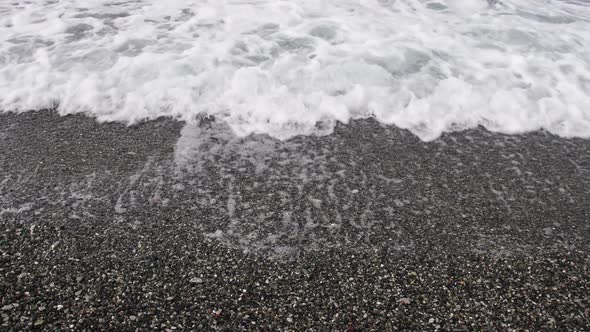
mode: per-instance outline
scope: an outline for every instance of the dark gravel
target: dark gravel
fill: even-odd
[[[83,116],[59,116],[51,112],[0,115],[0,330],[230,330],[338,330],[342,331],[421,330],[470,331],[477,330],[590,331],[590,141],[558,138],[543,132],[511,136],[490,133],[482,129],[449,134],[426,144],[407,132],[365,120],[338,127],[332,135],[321,137],[298,137],[283,143],[264,136],[236,138],[221,124],[206,118],[193,127],[166,118],[129,127],[119,124],[100,124]]]

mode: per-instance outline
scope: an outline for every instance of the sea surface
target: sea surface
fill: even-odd
[[[409,130],[423,140],[433,140],[445,132],[483,126],[489,130],[508,134],[542,130],[565,137],[590,138],[590,1],[523,0],[239,0],[108,0],[16,1],[0,0],[0,112],[16,112],[54,108],[61,114],[85,113],[101,121],[136,122],[168,115],[191,123],[210,115],[227,123],[238,136],[260,133],[283,139],[299,135],[331,133],[336,123],[369,117]]]

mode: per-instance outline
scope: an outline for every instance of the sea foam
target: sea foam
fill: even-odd
[[[55,108],[62,114],[85,112],[102,121],[121,121],[131,123],[167,115],[190,122],[208,114],[225,121],[238,134],[263,133],[283,139],[302,134],[328,134],[337,121],[347,123],[350,119],[372,117],[381,122],[408,129],[424,140],[432,140],[445,131],[468,129],[480,125],[497,132],[518,133],[542,129],[563,136],[590,138],[590,5],[585,1],[523,0],[191,0],[84,1],[66,0],[58,1],[0,1],[0,111],[24,111]]]

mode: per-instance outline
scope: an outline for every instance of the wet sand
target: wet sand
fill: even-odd
[[[148,330],[152,329],[203,330],[457,330],[587,330],[590,324],[590,140],[560,138],[543,132],[509,136],[479,129],[447,134],[434,142],[422,142],[409,132],[366,120],[338,126],[332,135],[321,137],[297,137],[284,143],[265,136],[235,137],[228,128],[210,118],[191,126],[166,118],[129,127],[119,124],[101,124],[81,115],[61,117],[50,112],[0,115],[0,282],[2,330]]]

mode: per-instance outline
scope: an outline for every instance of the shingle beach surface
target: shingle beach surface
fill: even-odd
[[[191,126],[168,118],[132,125],[101,123],[82,115],[60,116],[52,112],[0,114],[0,331],[47,330],[106,330],[129,331],[143,330],[362,331],[411,330],[471,331],[546,330],[589,331],[590,323],[590,140],[560,138],[543,132],[508,136],[480,129],[446,134],[433,142],[423,142],[407,131],[365,120],[337,126],[333,134],[321,137],[309,136],[280,141],[264,136],[236,137],[221,123],[209,118]]]

